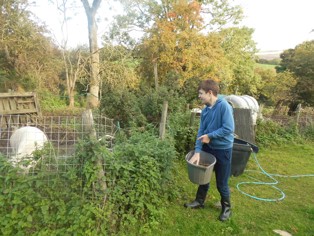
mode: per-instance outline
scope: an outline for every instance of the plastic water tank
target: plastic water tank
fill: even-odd
[[[256,122],[259,115],[259,106],[257,101],[255,98],[248,95],[241,95],[243,96],[235,95],[228,95],[224,97],[231,105],[234,108],[250,109],[251,111],[253,122],[254,125],[256,125]]]

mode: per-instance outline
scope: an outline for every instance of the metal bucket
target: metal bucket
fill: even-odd
[[[186,159],[188,170],[188,175],[191,182],[196,184],[201,185],[209,183],[211,178],[215,163],[216,163],[216,159],[213,155],[203,151],[200,152],[200,157],[199,164],[197,165],[190,162],[189,161],[194,154],[194,150],[192,151],[191,151],[187,154],[185,159]]]

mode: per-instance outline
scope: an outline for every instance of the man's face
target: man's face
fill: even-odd
[[[210,91],[207,92],[207,93],[202,89],[200,89],[198,95],[199,99],[201,100],[203,104],[211,104],[211,98],[212,94],[211,96],[212,92]]]

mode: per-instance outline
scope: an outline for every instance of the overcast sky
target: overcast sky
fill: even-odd
[[[243,7],[245,17],[243,24],[255,30],[253,38],[257,43],[257,47],[261,52],[270,51],[278,51],[293,48],[297,45],[305,41],[314,39],[314,32],[310,31],[314,28],[314,0],[234,0],[235,3]],[[88,44],[87,25],[85,13],[80,1],[78,4],[81,8],[74,18],[69,21],[69,45],[74,47],[78,44]],[[46,22],[55,33],[56,37],[59,41],[61,37],[60,28],[60,21],[56,7],[48,4],[48,0],[41,0],[38,7],[34,8],[37,16]],[[99,14],[100,20],[104,20],[111,13],[120,10],[116,8],[108,10],[107,2],[103,0],[101,14]],[[102,35],[106,27],[106,23],[102,23],[97,34]]]
[[[282,50],[293,48],[297,45],[306,41],[314,39],[314,32],[310,32],[314,27],[314,0],[235,0],[235,2],[242,6],[246,17],[242,23],[256,30],[253,35],[253,39],[257,42],[257,46],[261,51]]]

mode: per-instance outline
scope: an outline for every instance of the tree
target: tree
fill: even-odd
[[[91,124],[90,130],[90,134],[92,138],[96,139],[96,134],[95,127],[93,127],[93,118],[91,109],[99,106],[99,88],[100,84],[99,73],[100,69],[99,68],[99,53],[97,39],[97,34],[96,13],[100,5],[101,0],[93,0],[92,6],[90,6],[88,0],[81,0],[83,4],[87,18],[88,23],[88,27],[90,54],[90,82],[89,95],[87,98],[87,109],[82,116],[87,119],[85,123]],[[98,172],[97,176],[98,178],[97,182],[100,187],[100,191],[104,194],[107,188],[106,182],[104,181],[105,173],[104,164],[100,154],[95,159],[95,164],[98,168]],[[106,200],[106,194],[104,197],[104,203]]]
[[[73,109],[75,101],[76,83],[82,81],[81,77],[87,76],[88,72],[86,70],[86,66],[88,61],[88,57],[85,52],[84,48],[78,48],[76,49],[63,51],[62,55],[63,57],[64,66],[65,70],[64,75],[65,79],[66,91],[69,98],[69,107]]]
[[[52,2],[54,2],[57,6],[57,8],[60,13],[62,17],[61,29],[62,35],[62,40],[60,44],[60,48],[62,55],[63,62],[64,68],[64,73],[66,93],[68,95],[69,101],[68,107],[72,108],[74,107],[75,101],[76,84],[82,76],[86,74],[86,63],[88,56],[84,55],[84,48],[77,47],[77,49],[68,49],[68,24],[69,16],[68,18],[69,1],[65,0],[56,0]]]
[[[216,0],[212,1],[175,1],[149,2],[139,0],[135,1],[123,1],[127,14],[118,18],[115,28],[120,30],[112,31],[112,37],[116,36],[120,37],[120,42],[125,39],[129,39],[127,30],[138,29],[144,32],[143,42],[136,48],[137,56],[143,59],[140,69],[146,80],[150,82],[154,81],[155,87],[159,84],[168,84],[172,86],[180,88],[189,80],[196,76],[202,79],[210,76],[216,78],[221,76],[226,61],[223,55],[223,50],[220,44],[220,37],[216,34],[210,31],[214,29],[219,29],[228,23],[236,23],[241,17],[241,11],[239,8],[230,6],[227,1]]]
[[[314,40],[311,41],[306,41],[296,46],[295,49],[290,49],[283,52],[280,56],[282,60],[278,69],[280,71],[286,70],[290,71],[295,75],[297,79],[297,85],[293,88],[293,92],[298,95],[298,100],[302,101],[311,106],[314,106],[314,92],[313,94],[314,88]]]
[[[86,98],[88,99],[87,103],[90,108],[95,108],[99,106],[99,86],[100,82],[99,75],[99,53],[97,39],[97,33],[96,14],[101,2],[101,0],[93,0],[91,7],[88,1],[89,0],[81,0],[83,4],[87,18],[88,26],[88,32],[90,52],[90,81],[89,96]]]
[[[48,32],[44,26],[36,24],[31,18],[31,13],[28,9],[28,1],[22,0],[17,1],[9,0],[0,2],[0,28],[1,32],[0,45],[0,65],[2,74],[1,81],[2,85],[1,87],[2,91],[9,90],[37,90],[48,89],[55,92],[58,87],[58,74],[60,70],[60,64],[58,59],[59,51],[49,38],[44,35]]]
[[[294,93],[292,92],[295,85],[296,85],[296,81],[295,77],[291,72],[287,71],[277,74],[275,70],[268,69],[256,68],[255,71],[261,78],[261,83],[258,89],[258,97],[260,102],[265,103],[269,105],[274,105],[279,106],[292,100],[296,98]]]
[[[243,19],[243,12],[240,6],[232,6],[229,0],[204,0],[200,1],[182,0],[158,1],[134,0],[122,0],[120,1],[124,9],[125,14],[123,15],[116,16],[116,21],[112,26],[108,38],[120,43],[124,43],[126,45],[134,45],[133,34],[135,32],[140,32],[141,37],[146,32],[150,30],[154,23],[158,20],[167,19],[174,5],[189,5],[192,7],[201,6],[199,10],[200,15],[205,16],[203,18],[202,31],[207,32],[216,31],[228,25],[236,25]]]
[[[260,77],[256,75],[254,71],[255,67],[255,63],[256,43],[252,39],[253,29],[245,27],[239,28],[233,27],[222,29],[219,33],[221,40],[221,45],[224,51],[224,55],[228,61],[227,67],[225,67],[221,76],[223,80],[221,84],[224,92],[230,94],[248,94],[253,96],[257,94],[258,89],[261,82]]]
[[[100,51],[100,69],[101,83],[101,87],[106,86],[110,90],[114,90],[118,93],[121,93],[129,89],[134,89],[138,88],[139,84],[139,78],[136,72],[136,69],[138,62],[132,55],[132,51],[120,45],[116,46],[111,45],[107,43]]]
[[[151,73],[154,73],[153,66],[158,65],[158,83],[162,84],[175,85],[180,88],[190,79],[195,76],[201,79],[209,77],[216,77],[224,64],[223,50],[221,48],[219,38],[214,34],[205,35],[200,32],[202,27],[202,19],[200,15],[200,5],[194,1],[192,5],[183,1],[177,4],[173,4],[172,8],[167,10],[168,14],[166,18],[157,19],[154,25],[148,33],[142,44],[139,47],[139,55],[143,56],[143,61],[141,65],[142,70],[147,79],[152,78],[157,78]]]

